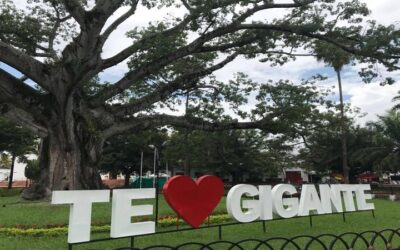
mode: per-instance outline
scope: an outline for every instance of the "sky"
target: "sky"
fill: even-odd
[[[219,80],[227,80],[232,78],[233,74],[240,71],[245,73],[253,80],[261,83],[270,80],[287,79],[297,82],[318,73],[325,75],[329,78],[325,83],[321,83],[322,87],[337,85],[336,75],[332,69],[317,61],[311,57],[300,57],[297,60],[278,67],[271,67],[267,64],[260,63],[258,60],[246,60],[242,58],[237,59],[222,69],[215,72],[215,74]],[[343,91],[346,103],[350,103],[354,106],[360,108],[361,112],[367,115],[357,120],[359,124],[363,124],[367,121],[376,120],[378,114],[382,114],[393,106],[392,99],[397,93],[399,89],[400,76],[400,72],[393,73],[389,75],[399,82],[390,86],[379,86],[379,79],[369,84],[364,84],[358,76],[357,69],[361,67],[358,65],[354,66],[346,66],[343,70]],[[157,20],[162,20],[166,15],[179,16],[183,16],[183,11],[176,9],[149,11],[141,7],[135,15],[122,24],[118,30],[112,34],[103,51],[103,57],[106,58],[113,55],[130,44],[130,40],[125,36],[126,32],[136,26],[144,26],[149,22],[153,22]],[[400,0],[359,0],[366,3],[372,12],[370,18],[375,20],[379,23],[387,25],[391,24],[400,23]],[[102,80],[112,82],[116,81],[124,75],[127,69],[126,62],[125,62],[107,70],[100,75]],[[110,18],[109,22],[113,21],[119,16],[126,11],[126,8],[121,8]],[[278,17],[283,14],[282,10],[275,10],[268,13],[269,17]],[[22,8],[27,5],[25,0],[16,0],[16,5]],[[338,100],[337,87],[334,89],[335,95],[331,97],[334,100]],[[292,2],[289,0],[276,0],[276,2]],[[250,102],[248,107],[252,107],[252,102]],[[382,77],[386,77],[384,71]]]

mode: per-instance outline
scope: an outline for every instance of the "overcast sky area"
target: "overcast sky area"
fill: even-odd
[[[240,71],[246,73],[253,80],[261,83],[266,82],[270,79],[274,80],[287,79],[298,82],[303,79],[319,73],[328,77],[328,80],[322,86],[338,86],[337,85],[336,75],[333,70],[322,63],[317,62],[313,57],[300,57],[297,60],[278,67],[271,67],[267,64],[260,63],[257,59],[253,60],[246,60],[242,58],[237,59],[219,71],[215,72],[218,80],[227,80],[232,78],[233,74]],[[358,70],[361,66],[357,65],[355,66],[346,66],[343,70],[343,91],[346,102],[360,108],[362,113],[367,113],[366,117],[360,118],[358,121],[361,125],[370,120],[376,120],[377,114],[382,114],[393,106],[392,99],[396,94],[399,89],[400,79],[400,72],[393,72],[389,75],[397,81],[393,86],[380,86],[378,82],[388,75],[382,70],[382,77],[374,82],[369,84],[364,84],[358,76]],[[169,14],[175,16],[182,16],[183,12],[179,10],[155,10],[149,11],[141,7],[135,15],[122,25],[111,36],[105,47],[103,57],[109,57],[131,44],[131,40],[125,37],[126,32],[137,26],[145,26],[151,21],[161,20]],[[391,24],[400,23],[399,11],[400,9],[400,0],[360,0],[366,3],[372,12],[370,19],[375,19],[379,23],[387,25]],[[127,71],[126,62],[109,69],[101,74],[101,79],[105,81],[114,82],[121,78]],[[282,10],[276,10],[268,12],[271,18],[280,16],[283,14]],[[113,20],[126,11],[126,8],[121,8],[109,21]],[[15,1],[17,6],[22,8],[26,5],[26,1],[22,0]],[[330,98],[338,100],[337,87],[335,89],[335,95]],[[276,2],[292,2],[288,0],[283,1],[279,0]]]

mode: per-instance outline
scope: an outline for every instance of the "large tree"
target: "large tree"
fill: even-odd
[[[364,27],[358,23],[369,12],[366,6],[355,0],[336,3],[332,0],[297,0],[280,3],[270,0],[203,0],[34,0],[24,9],[17,9],[11,0],[0,0],[0,61],[20,72],[22,76],[18,77],[11,71],[0,69],[0,109],[2,113],[16,120],[42,137],[42,143],[40,157],[41,179],[36,186],[25,191],[23,195],[29,198],[32,191],[46,197],[53,190],[100,188],[101,182],[97,167],[105,139],[127,130],[138,131],[145,128],[168,125],[192,129],[213,130],[253,128],[261,128],[270,133],[279,133],[285,113],[267,110],[255,120],[247,122],[239,122],[232,120],[216,123],[199,116],[175,116],[153,111],[154,107],[162,102],[167,105],[180,100],[177,95],[190,89],[201,90],[208,87],[219,89],[224,86],[208,76],[243,54],[247,59],[263,54],[262,61],[274,64],[283,64],[294,55],[297,48],[303,50],[310,47],[316,39],[339,47],[348,53],[355,54],[361,62],[380,62],[390,70],[398,69],[397,65],[399,56],[398,39],[399,32],[392,26],[386,27],[371,23]],[[183,14],[179,17],[165,16],[164,20],[141,27],[132,25],[132,30],[127,33],[133,43],[112,56],[105,58],[103,50],[111,35],[122,24],[144,8],[164,10],[174,8]],[[93,81],[98,74],[127,60],[130,69],[116,82],[100,85]],[[269,10],[282,9],[287,11],[278,18],[269,18]]]

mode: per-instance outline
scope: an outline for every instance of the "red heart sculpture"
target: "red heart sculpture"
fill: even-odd
[[[220,201],[224,193],[224,184],[217,176],[203,176],[195,182],[188,176],[174,176],[165,183],[163,190],[164,196],[167,202],[174,211],[184,220],[193,227],[197,228],[202,224],[205,219],[209,216]]]

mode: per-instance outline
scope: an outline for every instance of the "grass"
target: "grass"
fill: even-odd
[[[10,226],[22,224],[36,226],[44,226],[50,224],[67,224],[69,216],[69,205],[51,205],[48,201],[32,202],[22,201],[17,194],[9,197],[0,197],[0,226]],[[92,211],[92,223],[97,225],[108,224],[111,220],[111,201],[108,203],[94,203]],[[162,195],[159,196],[159,215],[171,215],[175,214],[165,201]],[[215,214],[226,213],[225,204],[225,197],[224,197],[214,212]],[[155,204],[155,200],[153,199],[146,200],[134,201],[133,203],[137,205],[144,204]],[[29,216],[23,211],[29,211]]]
[[[370,212],[365,212],[346,214],[346,223],[342,221],[341,215],[330,215],[313,217],[313,226],[310,227],[308,218],[297,218],[286,220],[267,221],[267,233],[263,232],[261,223],[246,224],[223,227],[223,239],[233,241],[250,238],[264,239],[277,236],[290,237],[303,234],[314,235],[325,233],[339,234],[347,231],[358,232],[370,230],[381,230],[385,228],[391,228],[395,229],[400,227],[400,202],[393,202],[385,200],[375,199],[374,203],[376,208],[374,220]],[[29,202],[21,201],[15,193],[9,196],[0,194],[0,222],[1,226],[31,225],[44,226],[50,224],[64,224],[68,223],[69,210],[68,206],[60,205],[51,205],[47,202]],[[135,238],[135,247],[141,247],[158,244],[178,245],[189,241],[204,242],[210,242],[218,240],[218,228],[204,229],[161,235],[139,237]],[[12,237],[0,235],[0,249],[67,249],[66,236],[49,237],[45,236],[41,237],[18,236]],[[95,204],[93,209],[92,220],[93,224],[109,224],[111,211],[111,203]],[[112,241],[80,245],[74,246],[74,249],[112,249],[129,246],[129,239],[120,239]],[[173,214],[161,196],[160,203],[160,214]],[[109,233],[92,233],[92,239],[109,237]],[[217,209],[217,213],[227,212],[222,201]],[[395,246],[400,246],[400,242],[398,238]]]

